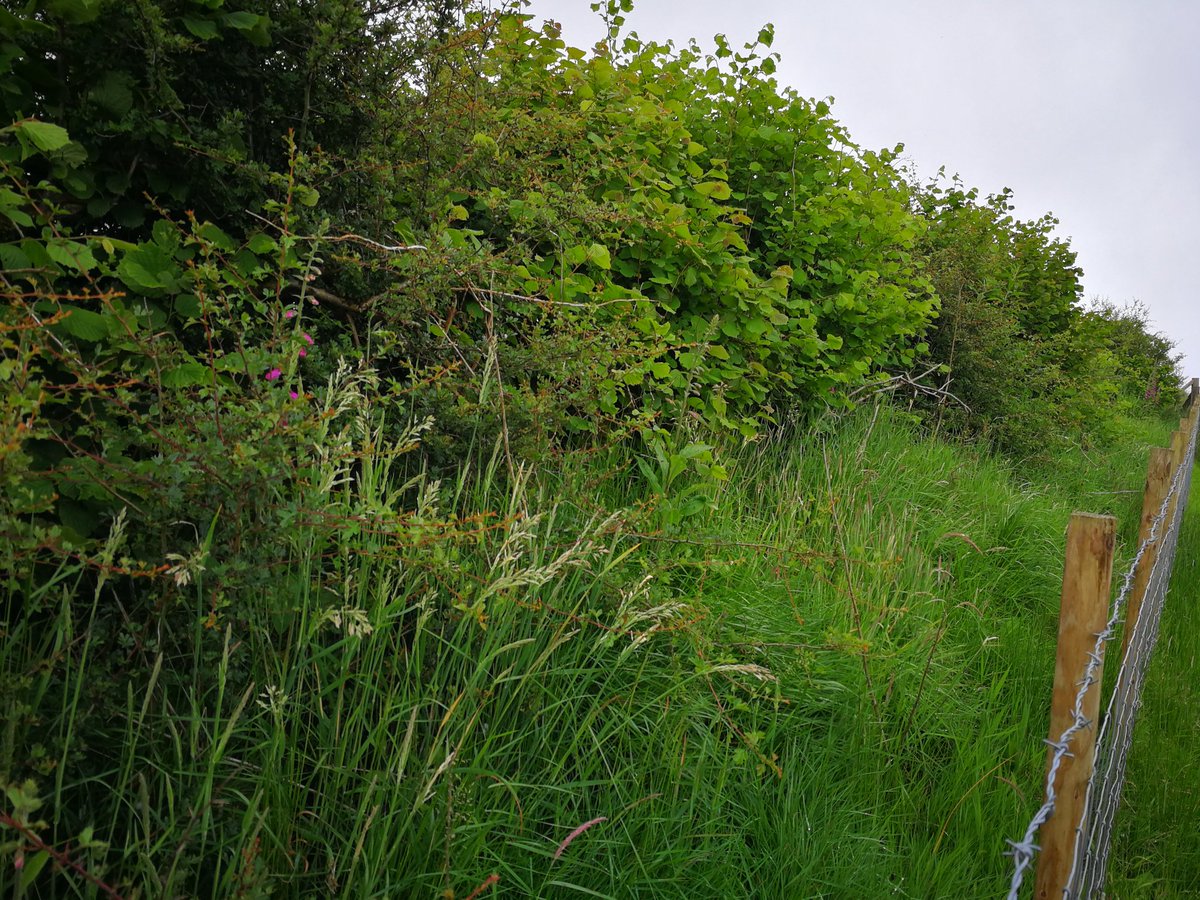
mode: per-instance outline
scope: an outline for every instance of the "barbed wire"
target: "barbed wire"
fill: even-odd
[[[1151,572],[1141,610],[1134,625],[1097,740],[1097,761],[1088,783],[1081,826],[1078,830],[1071,872],[1068,878],[1068,897],[1089,898],[1103,891],[1113,827],[1124,781],[1124,776],[1136,718],[1142,704],[1142,691],[1150,659],[1156,645],[1165,601],[1191,478],[1190,456],[1182,467],[1183,480],[1171,523]]]
[[[1046,739],[1053,752],[1045,780],[1045,800],[1030,821],[1022,838],[1018,841],[1006,840],[1014,863],[1007,900],[1017,900],[1024,876],[1040,848],[1034,841],[1035,834],[1049,819],[1056,808],[1057,796],[1055,781],[1063,760],[1069,755],[1069,744],[1077,734],[1093,724],[1083,713],[1085,698],[1091,687],[1097,683],[1106,643],[1114,637],[1143,558],[1166,527],[1161,549],[1151,572],[1143,605],[1126,657],[1142,668],[1137,677],[1125,675],[1124,660],[1118,676],[1118,685],[1125,681],[1124,701],[1126,705],[1118,714],[1117,724],[1111,730],[1114,743],[1118,736],[1130,741],[1144,673],[1154,641],[1147,638],[1151,630],[1156,640],[1158,621],[1172,563],[1196,446],[1196,427],[1193,423],[1186,452],[1145,540],[1141,542],[1124,575],[1121,587],[1112,603],[1105,628],[1097,635],[1075,697],[1071,713],[1072,721],[1056,740]],[[1105,761],[1106,773],[1110,764],[1118,771],[1111,779],[1107,776],[1102,780],[1106,814],[1115,815],[1116,799],[1106,799],[1114,791],[1119,792],[1127,754],[1127,744],[1119,754],[1109,753]],[[1106,863],[1111,830],[1111,819],[1093,835],[1090,831],[1084,848],[1090,847],[1094,836],[1098,842],[1098,848]],[[1097,876],[1094,864],[1087,869],[1088,884],[1093,884]],[[1104,735],[1117,693],[1115,690],[1102,730]],[[1077,852],[1071,875],[1081,864]],[[1099,869],[1099,882],[1103,882],[1103,869]]]

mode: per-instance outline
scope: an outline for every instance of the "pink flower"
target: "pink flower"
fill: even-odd
[[[284,318],[290,320],[296,316],[296,311],[293,309],[289,309],[284,312]]]
[[[296,391],[290,391],[289,394],[290,398],[294,400],[294,399],[298,399],[299,395]]]
[[[302,333],[302,336],[308,345],[313,346],[314,342],[313,338],[307,333]]]
[[[303,349],[300,349],[298,354],[300,358],[303,358],[307,356],[307,350],[302,348]]]
[[[270,381],[274,381],[280,378],[282,374],[281,370],[278,368],[273,368],[265,376],[266,380]]]

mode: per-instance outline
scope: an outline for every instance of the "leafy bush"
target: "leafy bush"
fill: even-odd
[[[1062,445],[1102,435],[1119,414],[1141,404],[1152,383],[1179,383],[1168,341],[1150,332],[1145,314],[1101,305],[1086,312],[1080,303],[1080,274],[1068,242],[1054,235],[1057,220],[1048,215],[1032,222],[1014,219],[1008,190],[981,200],[976,190],[965,190],[956,178],[948,183],[934,180],[916,193],[929,226],[922,243],[926,271],[942,301],[939,315],[928,335],[930,361],[943,368],[946,387],[965,407],[942,395],[935,410],[938,424],[988,438],[1000,449],[1022,457],[1046,455]],[[1178,395],[1168,390],[1171,405]]]
[[[795,408],[808,408],[882,363],[907,361],[935,304],[911,254],[923,226],[907,209],[907,192],[885,155],[861,153],[821,105],[805,100],[774,82],[769,27],[737,58],[723,41],[713,56],[621,36],[615,23],[605,52],[590,57],[564,44],[553,24],[534,31],[518,17],[504,16],[481,53],[480,75],[432,85],[428,116],[412,134],[438,134],[439,154],[416,172],[435,187],[424,195],[433,223],[427,244],[444,249],[425,288],[416,278],[405,282],[408,304],[425,294],[425,314],[441,296],[436,333],[462,347],[480,347],[493,310],[505,333],[499,343],[500,361],[520,376],[529,399],[541,384],[567,388],[569,425],[593,430],[597,419],[643,408],[673,416],[686,408],[713,425],[749,433]],[[461,272],[451,305],[445,309],[445,270]],[[573,361],[569,377],[544,362],[565,357]],[[406,271],[427,273],[425,262],[406,262]],[[534,354],[525,349],[542,339],[549,344]],[[385,316],[395,314],[385,299],[379,306]]]

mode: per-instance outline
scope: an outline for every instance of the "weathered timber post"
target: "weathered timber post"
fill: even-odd
[[[1171,484],[1173,467],[1172,451],[1164,448],[1153,448],[1150,452],[1140,524],[1138,546],[1147,541],[1151,533],[1154,520],[1162,508]],[[1154,542],[1148,545],[1139,563],[1128,600],[1120,660],[1124,657],[1135,627],[1151,574],[1158,556],[1158,549],[1170,522],[1164,520]]]
[[[1178,430],[1172,433],[1170,446],[1171,460],[1171,469],[1170,480],[1173,484],[1176,473],[1183,463],[1188,443],[1190,432],[1183,430]],[[1179,501],[1178,492],[1171,497],[1164,525],[1164,529],[1170,526],[1174,519],[1176,507]]]
[[[1105,629],[1110,592],[1116,525],[1116,518],[1076,512],[1070,520],[1067,535],[1050,727],[1050,740],[1055,742],[1074,721],[1074,702],[1099,633]],[[1041,846],[1034,897],[1040,900],[1061,900],[1072,865],[1077,832],[1081,823],[1088,781],[1093,769],[1103,669],[1103,656],[1083,699],[1082,712],[1089,724],[1074,735],[1054,779],[1056,802],[1052,817],[1042,827],[1039,841]],[[1047,770],[1054,755],[1053,746],[1048,753]]]

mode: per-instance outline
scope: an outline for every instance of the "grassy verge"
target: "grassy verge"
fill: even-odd
[[[93,621],[76,622],[66,601],[56,621],[22,622],[0,648],[6,684],[20,684],[26,713],[9,721],[3,769],[33,777],[17,799],[30,868],[0,872],[41,896],[104,895],[81,871],[125,895],[137,896],[560,897],[981,896],[999,894],[1008,874],[1002,838],[1018,835],[1037,803],[1053,663],[1063,532],[1072,507],[1119,514],[1126,551],[1135,530],[1146,447],[1163,441],[1167,426],[1127,421],[1103,450],[1080,451],[1049,472],[1023,469],[929,438],[910,417],[879,406],[802,437],[781,437],[735,455],[714,503],[677,522],[687,478],[660,480],[658,495],[646,496],[627,454],[507,475],[502,452],[481,456],[453,482],[437,483],[407,460],[413,435],[388,443],[360,411],[316,465],[300,507],[325,513],[299,518],[271,588],[211,613],[200,568],[180,588],[187,627],[129,647],[105,643],[103,623],[121,608],[99,583]],[[66,854],[79,868],[60,872],[40,843]],[[45,586],[50,591],[78,573],[58,572]]]
[[[1193,487],[1191,502],[1185,513],[1172,579],[1163,614],[1159,643],[1150,668],[1131,753],[1122,808],[1118,814],[1109,889],[1114,897],[1175,898],[1200,896],[1200,847],[1196,839],[1196,823],[1200,822],[1200,664],[1196,658],[1200,637],[1200,510]]]

